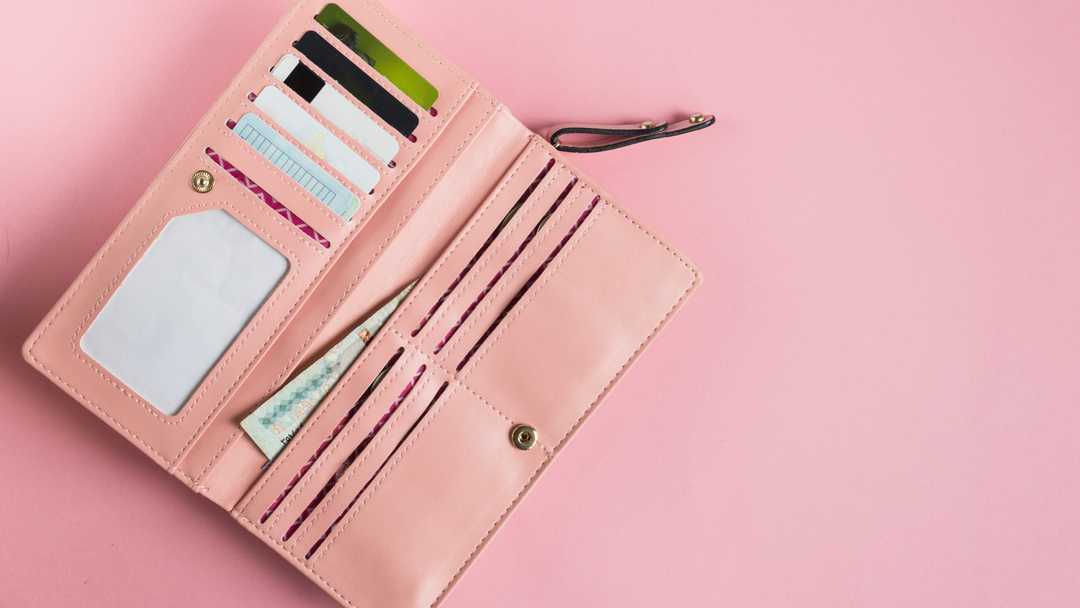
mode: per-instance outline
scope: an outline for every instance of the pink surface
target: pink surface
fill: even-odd
[[[857,4],[544,2],[384,2],[536,130],[565,121],[620,122],[714,112],[719,125],[700,133],[572,161],[700,264],[708,280],[553,467],[451,596],[445,606],[1061,606],[1080,596],[1080,374],[1080,41],[1080,9],[1069,4],[897,3]],[[288,6],[288,2],[166,2],[51,3],[0,8],[3,197],[0,257],[0,387],[2,392],[0,606],[337,606],[335,602],[210,502],[194,494],[23,362],[17,350]],[[92,57],[84,50],[98,39],[113,41]]]

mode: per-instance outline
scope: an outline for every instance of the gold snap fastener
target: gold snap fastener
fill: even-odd
[[[705,121],[704,114],[698,113],[691,116],[690,115],[689,122],[695,124],[700,123]]]
[[[646,121],[646,122],[641,123],[640,128],[643,129],[650,129],[655,127],[656,126],[654,122],[650,121]]]
[[[201,170],[194,173],[191,178],[191,185],[194,190],[200,193],[205,193],[210,191],[214,185],[214,177],[209,171]]]
[[[536,446],[537,440],[537,432],[533,427],[526,425],[518,425],[513,428],[511,432],[511,440],[515,447],[522,450],[529,450]]]

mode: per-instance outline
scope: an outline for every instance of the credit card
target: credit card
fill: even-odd
[[[317,199],[326,205],[338,215],[347,220],[351,218],[359,208],[359,199],[346,188],[253,113],[248,113],[243,116],[233,128],[233,131],[259,153]]]
[[[399,144],[396,138],[390,134],[371,118],[331,86],[327,86],[321,77],[301,62],[295,55],[286,54],[271,71],[274,75],[327,119],[332,124],[360,144],[382,162],[388,164],[393,160],[399,150]]]
[[[295,48],[336,81],[347,91],[405,137],[410,136],[419,124],[419,117],[391,94],[384,89],[366,73],[316,32],[308,31],[294,44]]]
[[[336,4],[327,4],[316,17],[316,21],[322,25],[339,40],[425,110],[429,110],[438,98],[439,92],[436,88]]]
[[[380,177],[379,172],[279,89],[273,86],[263,88],[253,103],[282,128],[360,189],[365,192],[372,192]]]

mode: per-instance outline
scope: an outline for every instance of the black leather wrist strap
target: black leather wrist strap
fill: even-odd
[[[614,125],[563,124],[548,129],[548,139],[555,148],[564,153],[570,152],[581,153],[607,151],[646,141],[679,135],[702,129],[715,124],[714,115],[695,114],[688,119],[672,124],[665,123],[657,124],[650,121],[637,124]],[[574,143],[563,141],[564,136],[575,134],[598,135],[606,135],[611,137],[582,143]]]

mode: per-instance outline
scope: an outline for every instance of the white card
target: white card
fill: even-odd
[[[292,89],[337,128],[360,144],[382,162],[389,164],[398,153],[400,144],[396,138],[334,88],[326,85],[322,79],[292,54],[286,54],[272,70],[273,75]]]
[[[363,192],[371,193],[380,178],[379,172],[280,90],[273,86],[267,86],[255,99],[254,104],[287,132],[329,165],[334,168]]]
[[[222,208],[172,218],[113,294],[80,341],[83,351],[144,399],[166,415],[177,414],[262,305],[288,271],[289,261]]]

